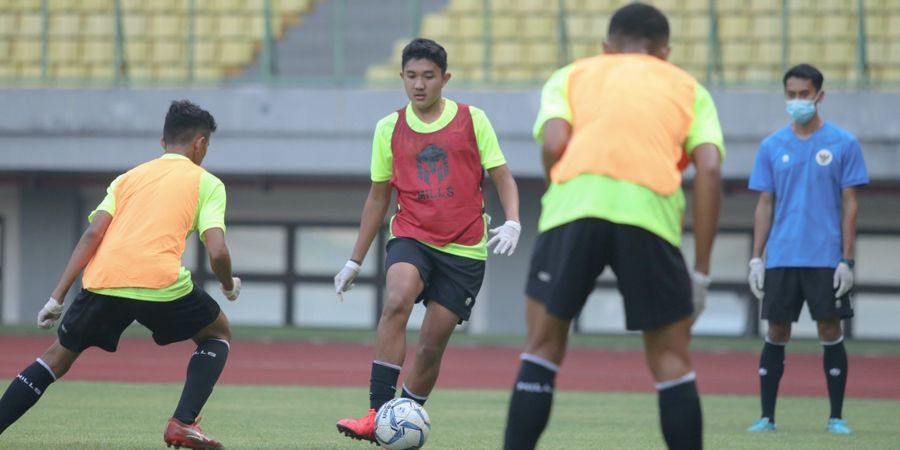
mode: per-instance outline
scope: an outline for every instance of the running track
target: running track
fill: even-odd
[[[341,343],[234,341],[221,383],[362,387],[367,386],[373,350],[369,344]],[[187,341],[160,348],[149,339],[122,339],[117,353],[111,354],[95,348],[87,350],[66,376],[66,380],[145,382],[183,382],[186,364],[195,346]],[[561,390],[652,392],[653,386],[640,351],[578,348],[570,348],[556,384]],[[438,386],[458,388],[508,388],[514,379],[518,366],[518,347],[473,347],[451,346],[445,354]],[[758,395],[757,363],[759,354],[752,352],[693,352],[693,360],[701,392],[711,394]],[[900,357],[851,355],[847,395],[851,397],[900,399]],[[817,354],[792,354],[788,351],[785,373],[778,392],[783,395],[816,396],[826,395],[821,356]],[[43,352],[53,340],[54,336],[0,336],[0,384],[11,378]]]

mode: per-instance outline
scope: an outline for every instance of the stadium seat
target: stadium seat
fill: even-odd
[[[111,40],[91,40],[84,42],[83,50],[83,61],[90,64],[111,64],[113,59],[114,45]]]
[[[16,35],[16,25],[18,20],[18,16],[11,13],[5,12],[0,12],[0,38],[10,36]]]
[[[112,39],[115,35],[115,18],[112,14],[99,12],[85,15],[83,32],[85,36],[101,38]]]
[[[19,63],[36,63],[40,61],[41,55],[41,42],[25,38],[13,40],[10,47],[10,58],[12,62]]]
[[[456,29],[454,25],[453,16],[447,14],[435,13],[430,13],[424,17],[421,28],[421,32],[423,36],[431,37],[437,40],[441,40],[445,37],[453,35]]]
[[[42,31],[43,23],[41,14],[33,13],[24,13],[19,15],[19,19],[17,24],[16,31],[16,36],[26,36],[39,37]]]
[[[48,33],[50,37],[72,37],[78,34],[82,29],[82,22],[80,14],[66,14],[52,14],[49,16]]]

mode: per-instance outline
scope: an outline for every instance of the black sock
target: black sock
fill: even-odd
[[[667,445],[670,450],[691,450],[702,449],[703,445],[702,432],[702,415],[700,401],[695,381],[691,378],[690,381],[684,382],[659,390],[658,395],[659,410],[662,432]]]
[[[763,349],[760,359],[759,369],[760,385],[760,393],[762,412],[761,417],[768,417],[773,424],[775,420],[775,409],[779,384],[784,371],[785,349],[785,345],[779,345],[766,342]]]
[[[831,408],[831,413],[830,418],[842,418],[842,409],[847,378],[848,366],[848,360],[846,352],[842,338],[837,344],[823,344],[824,353],[823,358],[823,363]]]
[[[226,341],[217,339],[210,339],[199,344],[191,358],[187,368],[187,377],[174,417],[183,423],[190,424],[194,422],[211,394],[216,383],[225,365],[229,351],[229,345]]]
[[[12,381],[0,400],[0,434],[20,417],[37,402],[50,384],[56,380],[53,373],[38,360],[27,367]]]
[[[539,438],[549,420],[553,397],[555,378],[558,368],[550,362],[528,355],[523,355],[519,372],[512,392],[505,434],[504,450],[525,450],[534,449]]]
[[[401,397],[410,399],[416,402],[423,407],[426,402],[428,397],[426,395],[425,397],[410,393],[404,384],[401,390]]]
[[[377,361],[373,361],[371,370],[370,387],[370,408],[377,410],[385,403],[389,401],[395,397],[396,387],[400,372],[400,368],[398,367]]]

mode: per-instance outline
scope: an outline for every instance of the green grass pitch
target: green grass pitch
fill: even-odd
[[[83,382],[62,381],[52,386],[32,410],[0,436],[0,448],[21,450],[38,449],[141,449],[164,448],[162,430],[180,395],[180,385]],[[222,441],[230,449],[375,449],[374,445],[352,440],[338,434],[333,423],[340,417],[363,414],[368,394],[364,388],[333,388],[218,385],[204,411],[203,427],[210,435]],[[778,406],[778,432],[773,434],[750,434],[743,431],[758,414],[758,399],[754,396],[703,396],[706,449],[897,449],[900,436],[896,418],[900,417],[900,401],[847,399],[844,413],[855,433],[850,436],[835,436],[824,432],[828,409],[827,398],[781,397]],[[655,394],[560,392],[556,394],[551,422],[540,443],[541,449],[664,449],[658,425]],[[434,423],[426,449],[501,449],[508,397],[508,391],[437,389],[426,406]]]

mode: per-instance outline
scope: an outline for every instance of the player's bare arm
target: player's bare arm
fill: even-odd
[[[705,274],[709,274],[710,266],[710,257],[717,228],[721,198],[721,162],[720,151],[715,145],[706,143],[697,146],[692,153],[696,174],[694,179],[693,198],[693,221],[695,241],[695,271]]]
[[[843,240],[842,247],[842,257],[845,259],[853,259],[854,252],[857,223],[858,205],[856,191],[855,187],[850,187],[842,189],[842,215],[841,224]]]
[[[112,220],[112,215],[104,211],[98,211],[94,218],[79,240],[66,266],[56,287],[51,295],[51,297],[59,302],[63,302],[68,291],[72,284],[94,255],[102,240]]]
[[[512,220],[520,223],[519,214],[519,197],[517,185],[508,166],[506,164],[489,169],[488,171],[493,183],[497,190],[506,220]]]
[[[232,271],[230,253],[226,245],[224,231],[220,228],[210,228],[203,233],[211,269],[225,290],[232,290],[234,287],[232,276]]]
[[[547,180],[550,181],[550,170],[564,153],[570,139],[572,131],[572,127],[566,120],[557,118],[548,120],[544,125],[542,151],[542,160]]]
[[[391,185],[387,182],[373,182],[366,200],[361,217],[359,232],[350,259],[358,264],[362,263],[373,241],[377,235],[389,207],[391,196]]]
[[[755,211],[754,218],[753,247],[752,254],[753,258],[757,258],[761,257],[766,244],[771,227],[773,218],[774,200],[775,202],[774,194],[770,192],[761,192],[759,198]]]

